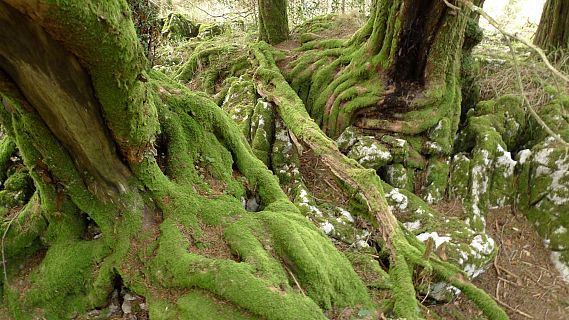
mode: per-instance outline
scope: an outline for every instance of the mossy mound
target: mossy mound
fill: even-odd
[[[199,27],[199,32],[198,36],[202,39],[207,39],[215,37],[220,35],[227,31],[229,29],[229,25],[221,23],[210,23],[208,24],[201,24]]]
[[[184,15],[180,13],[174,12],[170,12],[164,20],[163,25],[161,32],[163,38],[176,41],[185,40],[198,36],[200,28],[200,24],[196,24],[191,21]]]
[[[518,174],[517,205],[526,212],[528,219],[533,223],[544,242],[554,253],[552,257],[558,261],[558,265],[563,269],[562,265],[569,266],[569,148],[560,145],[554,138],[548,136],[546,132],[534,122],[530,121],[528,127],[530,140],[523,146],[528,148],[521,150],[517,155],[518,165],[517,170]],[[569,137],[569,119],[565,116],[569,108],[569,99],[565,96],[554,95],[552,101],[540,111],[540,115],[544,121],[567,141]],[[564,271],[564,276],[569,279],[569,275]]]

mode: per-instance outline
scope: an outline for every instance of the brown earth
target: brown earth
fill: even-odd
[[[550,260],[550,251],[544,247],[541,239],[532,226],[522,214],[514,212],[510,207],[490,211],[487,218],[487,231],[495,240],[499,248],[499,253],[495,261],[485,273],[473,281],[475,285],[483,289],[495,298],[501,306],[505,309],[512,320],[534,319],[555,320],[569,319],[569,284],[564,282]],[[463,295],[448,304],[429,307],[445,319],[484,319],[477,307]]]
[[[569,319],[569,283],[563,281],[550,259],[550,251],[544,247],[541,239],[533,227],[522,213],[516,212],[510,207],[491,210],[487,217],[487,231],[494,239],[499,249],[499,253],[496,259],[486,272],[472,282],[487,292],[505,309],[512,320],[534,319],[553,320]],[[325,202],[346,208],[348,200],[342,192],[328,168],[308,149],[301,154],[301,172],[307,187],[316,199]],[[462,295],[447,304],[429,306],[429,309],[444,319],[466,320],[471,319],[485,319],[480,310],[469,300]],[[446,216],[462,216],[463,210],[459,200],[449,202],[441,202],[433,207]],[[435,314],[431,314],[431,319],[438,319]],[[341,252],[347,249],[340,247]]]

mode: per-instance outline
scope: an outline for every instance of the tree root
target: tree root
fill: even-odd
[[[433,258],[427,261],[421,257],[425,246],[417,240],[410,242],[386,203],[384,193],[378,177],[372,170],[364,169],[358,164],[344,156],[338,149],[335,143],[325,135],[307,113],[303,102],[288,84],[276,65],[270,49],[266,44],[260,43],[251,46],[257,67],[255,75],[258,92],[265,98],[275,103],[278,111],[284,122],[298,138],[307,144],[322,160],[340,181],[344,181],[352,195],[358,194],[367,207],[369,215],[367,219],[375,226],[377,232],[382,238],[382,243],[391,254],[392,261],[389,273],[393,284],[395,315],[410,318],[419,318],[419,310],[411,275],[411,269],[413,265],[418,265],[449,281],[462,287],[473,301],[482,309],[485,314],[493,319],[507,319],[505,312],[486,294],[480,290],[474,290],[472,286],[462,279],[465,275],[456,267]]]

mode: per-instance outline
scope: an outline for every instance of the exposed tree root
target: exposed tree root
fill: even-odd
[[[418,265],[451,283],[463,288],[466,294],[483,310],[485,314],[493,319],[507,319],[505,312],[486,294],[465,281],[463,273],[458,268],[434,258],[426,260],[421,257],[425,249],[423,244],[415,239],[411,242],[388,207],[382,187],[378,178],[374,171],[362,167],[342,154],[332,140],[325,135],[307,113],[303,102],[288,84],[276,65],[269,47],[261,43],[251,47],[258,67],[255,74],[258,92],[264,97],[274,102],[281,117],[286,125],[322,159],[338,179],[346,183],[347,191],[353,195],[359,195],[361,200],[367,205],[370,216],[366,218],[372,222],[382,238],[382,243],[390,251],[392,261],[390,269],[390,274],[394,295],[394,310],[396,315],[409,318],[416,318],[420,317],[414,288],[411,276],[413,266]]]

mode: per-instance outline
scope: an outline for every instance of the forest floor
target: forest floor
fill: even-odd
[[[505,309],[512,320],[523,319],[569,319],[569,283],[563,281],[550,259],[551,252],[544,246],[542,240],[523,214],[509,207],[489,211],[487,218],[487,227],[488,233],[496,242],[499,248],[499,254],[487,271],[473,281],[478,286],[494,297]],[[445,319],[455,319],[459,320],[474,319],[484,319],[479,310],[472,302],[460,295],[456,300],[443,305],[429,307]]]
[[[487,217],[487,232],[496,242],[499,252],[497,257],[484,273],[473,281],[475,285],[489,293],[505,309],[512,320],[534,319],[551,320],[569,320],[569,283],[564,281],[550,259],[551,252],[545,247],[539,235],[523,214],[510,207],[490,210]],[[323,201],[344,208],[349,200],[344,196],[331,173],[323,163],[308,150],[301,155],[301,172],[307,187],[318,201]],[[444,319],[468,320],[485,318],[472,301],[460,295],[450,303],[433,305],[428,308]],[[457,202],[437,204],[436,209],[442,213],[451,216],[461,215],[461,204]],[[339,250],[346,251],[345,245],[337,244]],[[342,316],[335,319],[349,319]],[[440,319],[434,316],[429,319]]]
[[[489,211],[487,218],[487,229],[499,248],[499,253],[493,264],[489,265],[487,271],[474,280],[474,284],[483,289],[495,298],[504,308],[512,319],[569,319],[569,283],[563,281],[550,259],[551,252],[546,248],[536,231],[523,214],[510,207],[506,207]],[[513,79],[512,68],[504,68],[508,63],[505,43],[493,32],[475,51],[477,55],[486,56],[486,63],[482,64],[481,76],[482,86],[482,98],[488,99],[508,93],[515,93],[515,83],[505,81]],[[305,184],[317,201],[324,202],[346,209],[349,200],[341,190],[331,173],[309,150],[301,155],[301,171]],[[136,297],[124,292],[115,291],[109,301],[109,306],[103,310],[94,310],[88,314],[76,319],[148,319],[148,313],[144,311],[125,313],[125,302],[128,310],[131,304],[137,304],[141,309],[145,302]],[[462,294],[449,303],[429,306],[429,310],[439,315],[444,319],[484,319],[480,310]],[[360,24],[346,18],[341,18],[340,24],[341,28],[334,28],[320,34],[325,38],[337,38],[350,37]],[[437,209],[443,213],[450,215],[460,214],[461,206],[458,202],[438,204]],[[543,80],[545,76],[541,69],[525,68],[523,72],[531,87],[536,75]],[[280,44],[278,48],[282,50],[292,50],[301,44],[296,38]],[[530,89],[530,100],[537,102],[542,99],[537,90],[534,95]],[[0,306],[0,320],[10,319],[3,316],[9,313]],[[350,315],[336,315],[334,319],[348,319]],[[521,55],[528,57],[527,49],[520,48]],[[339,250],[346,251],[346,246],[338,244]]]

